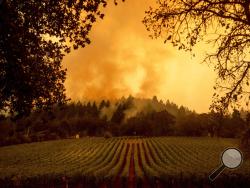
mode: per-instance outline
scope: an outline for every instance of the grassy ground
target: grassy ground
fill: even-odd
[[[37,185],[50,187],[51,184],[60,186],[66,184],[72,185],[83,184],[88,185],[91,187],[119,187],[123,184],[129,187],[148,187],[153,186],[164,187],[167,185],[170,187],[183,187],[191,185],[199,185],[211,187],[215,186],[224,187],[236,187],[233,185],[239,185],[246,186],[250,185],[250,161],[245,160],[240,168],[233,170],[225,170],[221,176],[213,183],[209,182],[208,177],[209,173],[215,168],[220,165],[220,155],[227,147],[238,147],[238,140],[234,139],[210,138],[164,137],[140,138],[132,137],[108,138],[88,138],[63,140],[17,145],[0,148],[0,185],[8,187],[24,185],[37,187]]]

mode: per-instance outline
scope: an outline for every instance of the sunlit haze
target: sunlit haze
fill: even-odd
[[[121,3],[117,6],[109,4],[105,11],[105,18],[94,25],[91,35],[91,44],[84,49],[80,49],[69,54],[64,59],[64,66],[68,69],[66,83],[66,88],[67,96],[74,101],[79,100],[92,99],[96,100],[104,98],[107,99],[119,98],[125,96],[132,95],[136,97],[141,97],[150,98],[155,95],[164,101],[168,99],[180,105],[186,106],[198,112],[207,112],[211,103],[215,78],[215,74],[212,67],[201,63],[204,52],[204,45],[200,45],[200,48],[196,49],[196,57],[191,57],[189,53],[173,48],[170,43],[164,44],[164,39],[153,40],[147,36],[151,33],[146,31],[145,26],[141,23],[145,13],[149,6],[153,4],[154,0],[144,0],[136,1],[128,0],[124,3]]]

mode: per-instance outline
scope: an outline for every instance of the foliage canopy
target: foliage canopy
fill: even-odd
[[[214,45],[216,50],[212,52],[208,52],[203,62],[212,63],[218,75],[215,87],[214,101],[210,108],[220,111],[227,109],[230,104],[234,104],[245,99],[247,106],[250,98],[249,86],[250,62],[249,56],[250,44],[250,1],[246,0],[157,0],[157,8],[150,8],[146,13],[146,15],[143,21],[147,29],[152,33],[151,37],[164,37],[166,42],[171,42],[176,47],[181,50],[191,51],[198,42],[205,39],[209,43]]]
[[[2,0],[0,3],[0,111],[7,111],[16,117],[29,114],[32,109],[40,109],[47,108],[55,104],[61,104],[66,102],[64,83],[66,75],[66,71],[61,64],[64,55],[74,49],[90,44],[89,33],[95,20],[105,17],[101,10],[107,5],[107,0],[38,0]]]

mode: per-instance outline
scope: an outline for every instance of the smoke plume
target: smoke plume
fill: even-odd
[[[212,94],[213,78],[211,75],[212,70],[208,69],[205,65],[201,65],[196,62],[190,64],[189,56],[181,51],[177,51],[168,44],[163,44],[163,39],[153,40],[147,36],[149,35],[141,21],[145,14],[145,10],[156,1],[152,0],[141,0],[135,1],[129,0],[116,6],[111,3],[105,10],[105,17],[94,25],[90,36],[92,44],[82,49],[72,52],[65,57],[63,65],[68,69],[66,83],[65,83],[67,94],[73,101],[82,100],[119,99],[117,98],[126,97],[130,95],[141,98],[151,98],[155,95],[163,100],[168,99],[200,111],[207,111],[210,103]],[[140,102],[138,101],[137,107],[140,108]],[[134,114],[136,112],[126,112]]]

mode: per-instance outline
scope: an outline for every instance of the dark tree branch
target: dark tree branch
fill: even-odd
[[[160,6],[156,9],[151,9],[147,12],[143,22],[149,31],[153,32],[155,37],[165,37],[170,40],[174,47],[188,51],[192,51],[192,49],[200,39],[202,39],[207,36],[207,32],[213,24],[215,27],[214,33],[217,35],[211,40],[206,40],[210,43],[213,43],[217,47],[214,53],[208,53],[203,62],[213,63],[218,75],[218,86],[223,83],[227,86],[230,85],[231,91],[224,93],[227,96],[214,95],[218,98],[213,102],[220,101],[224,102],[223,106],[227,107],[235,95],[247,94],[248,93],[243,91],[243,88],[248,86],[249,72],[249,63],[250,41],[250,0],[169,0],[165,0],[158,4]]]

